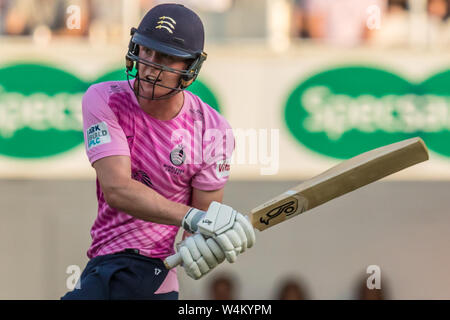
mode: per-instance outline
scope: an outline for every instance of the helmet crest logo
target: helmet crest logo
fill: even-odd
[[[159,21],[157,23],[157,27],[156,25],[155,29],[165,29],[170,33],[172,34],[175,29],[176,22],[173,18],[166,16],[161,16],[163,17],[159,17]]]

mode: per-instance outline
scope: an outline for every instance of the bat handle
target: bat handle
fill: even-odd
[[[182,263],[181,253],[176,253],[172,255],[167,257],[164,261],[164,264],[167,269],[171,269],[177,266]]]

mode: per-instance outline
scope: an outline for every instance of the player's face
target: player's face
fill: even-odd
[[[140,81],[140,86],[141,93],[148,96],[153,94],[153,87],[155,88],[154,97],[162,96],[169,93],[172,89],[161,87],[161,85],[172,88],[177,87],[179,83],[180,75],[169,71],[163,71],[156,66],[139,63],[139,74],[140,78],[147,81]],[[178,70],[185,70],[188,66],[186,60],[176,57],[170,56],[142,46],[140,46],[139,57],[147,61],[163,65]],[[154,87],[155,80],[157,85]]]

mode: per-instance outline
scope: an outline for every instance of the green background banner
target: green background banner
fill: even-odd
[[[296,140],[310,149],[321,154],[336,158],[345,159],[377,147],[412,137],[418,136],[422,137],[430,149],[445,156],[450,156],[450,131],[450,70],[435,75],[421,83],[412,83],[393,73],[379,69],[360,66],[349,66],[324,71],[316,74],[299,83],[287,99],[284,110],[284,117],[289,130]]]
[[[105,81],[126,80],[125,68],[112,71],[91,82],[84,81],[69,73],[54,67],[37,64],[29,64],[23,63],[19,64],[6,66],[0,69],[0,155],[17,158],[43,158],[66,152],[83,143],[81,104],[82,95],[91,84]],[[201,80],[197,80],[189,89],[212,107],[220,112],[219,104],[213,92]]]

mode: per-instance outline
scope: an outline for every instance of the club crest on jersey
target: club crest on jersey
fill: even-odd
[[[171,151],[170,156],[170,160],[173,165],[178,166],[182,165],[184,162],[186,158],[186,155],[184,150],[182,149],[184,148],[183,145],[178,145]]]
[[[168,31],[168,32],[172,34],[175,29],[176,22],[173,18],[165,16],[161,16],[163,17],[159,17],[157,24],[158,25],[154,28],[157,29],[164,29]]]

